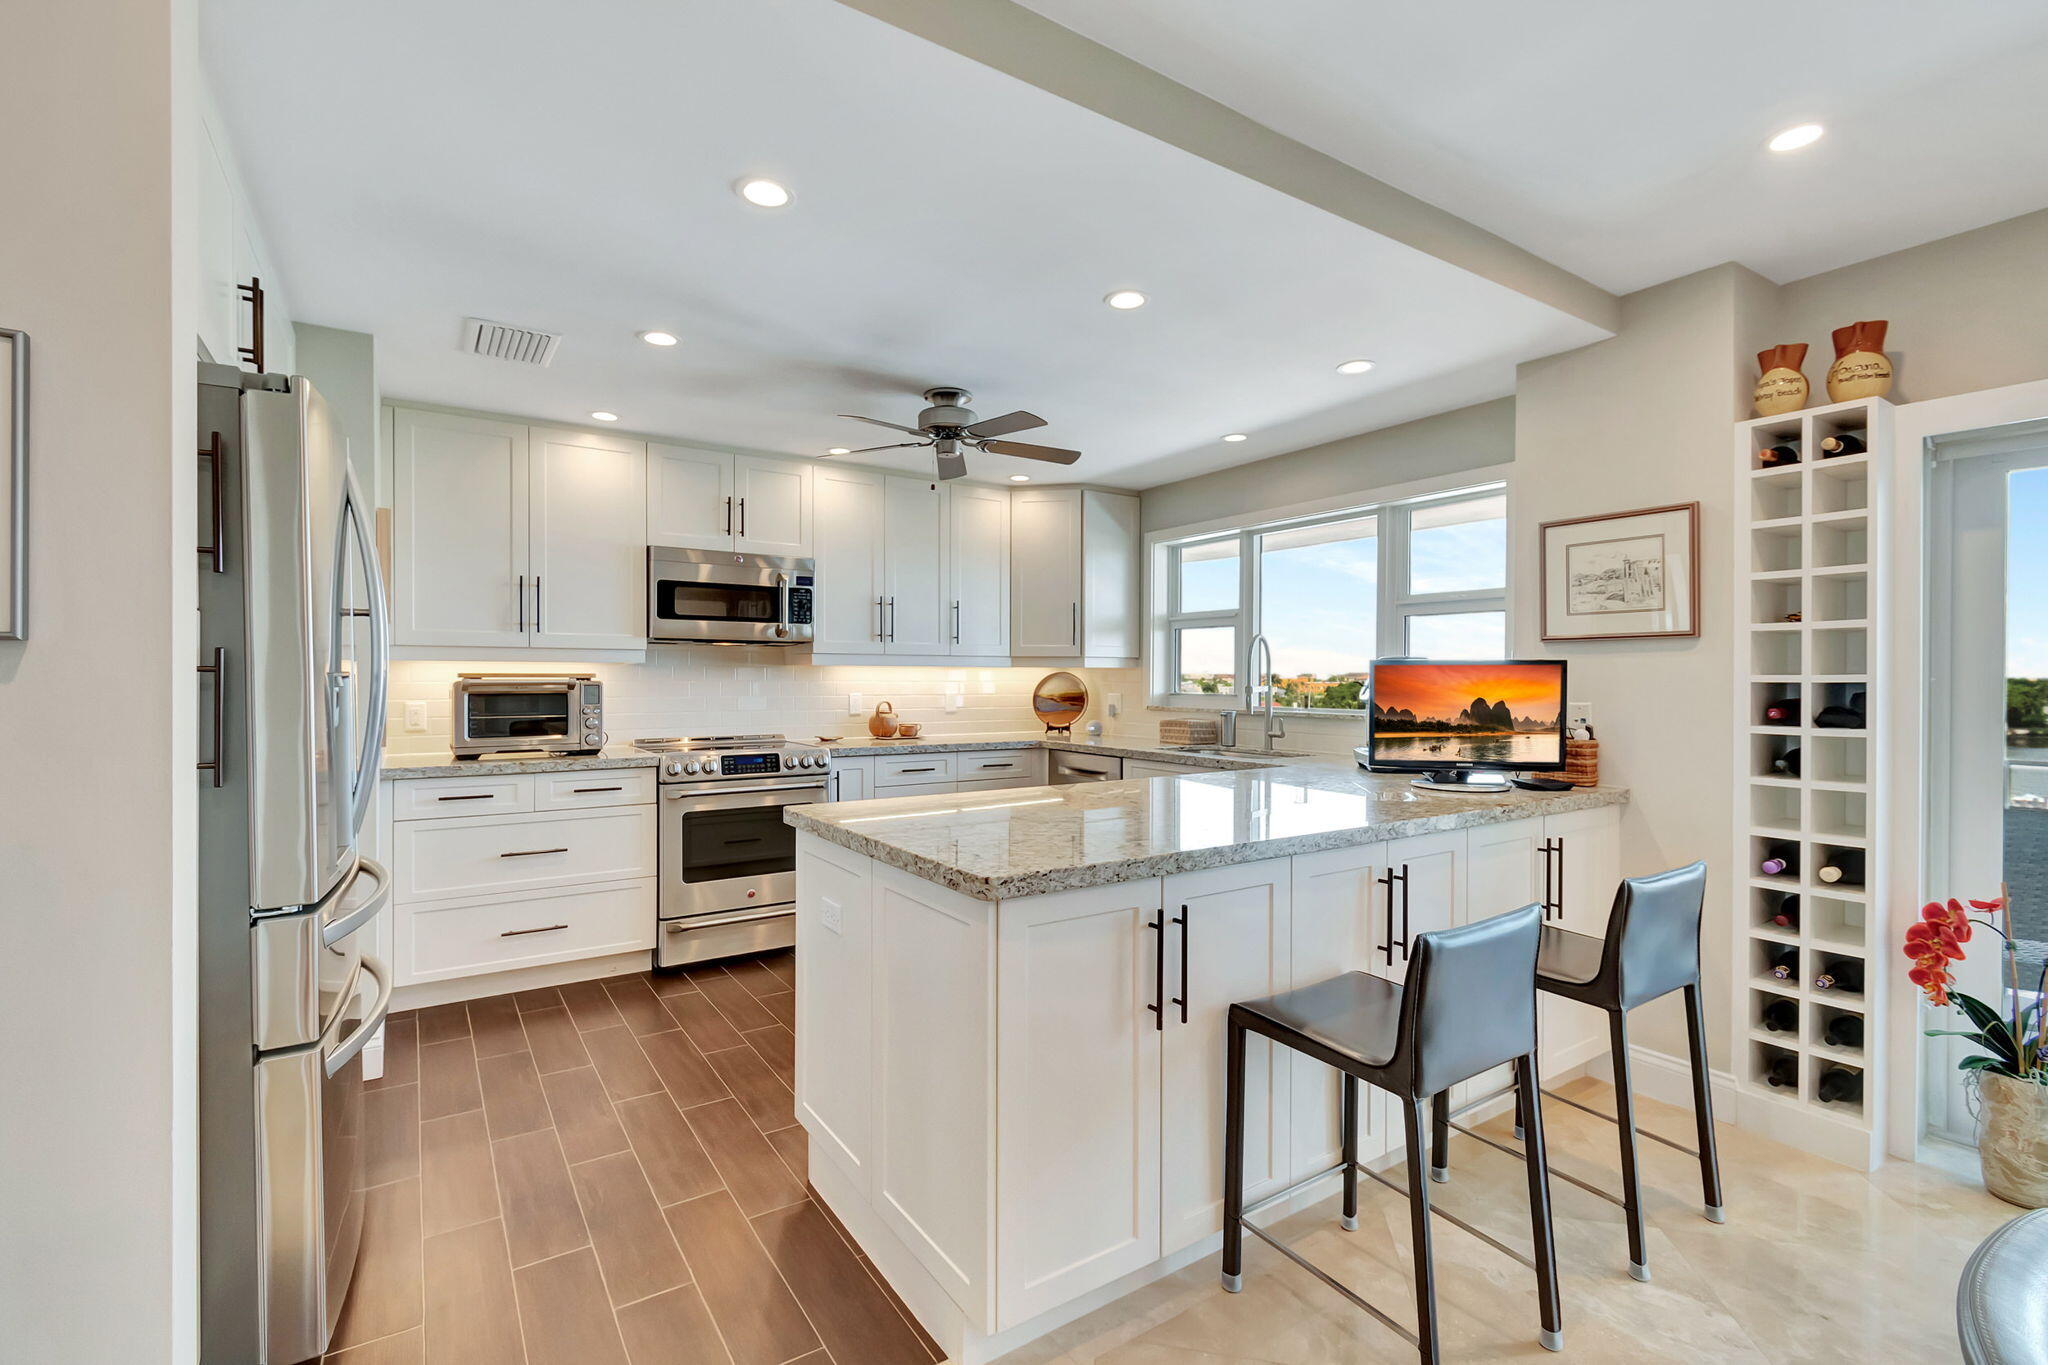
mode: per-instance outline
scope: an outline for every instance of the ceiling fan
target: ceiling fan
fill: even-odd
[[[968,405],[972,394],[960,388],[937,387],[924,391],[923,398],[931,405],[920,412],[916,427],[853,414],[837,415],[925,438],[920,440],[847,451],[854,455],[883,450],[916,447],[935,447],[940,479],[961,478],[967,471],[962,447],[971,447],[993,453],[1068,465],[1080,459],[1080,451],[998,439],[1011,433],[1047,425],[1044,419],[1022,410],[982,420]]]

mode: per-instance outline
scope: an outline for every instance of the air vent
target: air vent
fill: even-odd
[[[465,320],[462,349],[477,355],[519,363],[548,366],[554,357],[561,337],[557,334],[470,317]]]

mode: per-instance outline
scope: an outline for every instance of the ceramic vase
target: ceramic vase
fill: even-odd
[[[1801,369],[1808,350],[1806,343],[1778,345],[1757,354],[1760,376],[1753,393],[1754,410],[1757,416],[1768,416],[1800,410],[1807,402],[1811,388]]]
[[[2007,1202],[2026,1208],[2048,1207],[2048,1085],[1987,1071],[1979,1073],[1982,1107],[1978,1145],[1986,1190]]]
[[[1892,387],[1893,373],[1891,363],[1883,350],[1888,322],[1877,320],[1852,323],[1831,332],[1836,358],[1828,372],[1826,382],[1830,400],[1836,402],[1887,395]]]
[[[899,726],[898,719],[891,703],[884,701],[877,706],[868,721],[868,728],[871,735],[878,738],[886,738],[896,736]]]

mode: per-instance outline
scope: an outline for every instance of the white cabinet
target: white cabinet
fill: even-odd
[[[1127,758],[1123,762],[1123,776],[1127,779],[1186,775],[1198,771],[1190,765],[1182,765]]]
[[[873,782],[873,760],[865,758],[835,758],[830,769],[831,797],[832,801],[852,801],[868,799]]]
[[[1021,785],[1044,785],[1047,775],[1047,761],[1046,750],[1035,748],[961,751],[953,755],[955,776],[963,783],[998,779],[1015,780]]]
[[[1139,502],[1137,496],[1067,488],[1014,491],[1011,496],[1011,584],[1012,654],[1020,658],[1072,660],[1090,666],[1131,666],[1138,660],[1142,625],[1140,597]]]
[[[1404,980],[1416,935],[1463,922],[1466,902],[1464,860],[1466,845],[1464,830],[1392,840],[1382,846],[1381,901],[1375,953],[1370,958],[1369,970],[1395,981]]]
[[[533,579],[532,645],[567,649],[642,649],[646,645],[645,446],[640,442],[597,433],[536,428],[530,432],[529,563]]]
[[[684,445],[653,443],[648,448],[646,544],[789,557],[809,557],[813,549],[813,481],[811,464]]]
[[[949,654],[1007,659],[1010,654],[1010,551],[1009,492],[1004,489],[955,483],[948,486],[949,543],[946,560],[951,616]]]
[[[1161,1256],[1161,1027],[1152,1011],[1159,967],[1161,883],[1155,879],[1040,896],[1003,904],[996,923],[996,1196],[997,1329],[1012,1326],[1149,1264]],[[980,1161],[982,1153],[955,1153],[956,1161]],[[1175,1131],[1173,1143],[1198,1138]]]
[[[945,575],[947,492],[938,482],[912,477],[890,475],[885,478],[883,525],[886,653],[925,656],[946,654],[950,648],[950,614]]]
[[[815,470],[816,521],[815,552],[818,574],[813,655],[879,655],[885,651],[884,598],[885,539],[883,530],[886,477],[877,472],[827,463]]]
[[[1294,856],[1291,860],[1291,988],[1304,987],[1347,972],[1368,971],[1379,948],[1384,894],[1381,882],[1383,845],[1367,845]],[[1337,1071],[1300,1053],[1291,1053],[1291,1164],[1287,1179],[1297,1181],[1337,1163],[1341,1150],[1340,1114],[1341,1084]],[[1389,1151],[1392,1114],[1380,1089],[1361,1085],[1359,1100],[1359,1158],[1369,1162]]]
[[[645,649],[645,449],[642,443],[601,433],[527,427],[478,417],[396,408],[393,415],[395,645],[472,649],[539,648],[580,651]]]
[[[1599,937],[1605,933],[1618,881],[1620,858],[1620,823],[1615,808],[1599,808],[1544,817],[1544,834],[1554,844],[1552,896],[1560,911],[1551,922],[1573,932]]]
[[[1280,859],[1168,876],[1162,884],[1168,958],[1162,1057],[1161,1253],[1170,1253],[1221,1230],[1225,1093],[1226,1015],[1232,1002],[1268,997],[1292,987],[1288,861]],[[1247,1038],[1244,1167],[1246,1199],[1255,1200],[1288,1184],[1291,1062],[1262,1037]]]

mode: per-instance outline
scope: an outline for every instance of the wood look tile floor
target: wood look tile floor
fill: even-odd
[[[794,955],[785,952],[672,974],[642,973],[395,1014],[386,1032],[385,1071],[366,1093],[368,1195],[358,1272],[326,1363],[345,1365],[930,1365],[943,1357],[806,1185],[806,1139],[793,1114]]]

